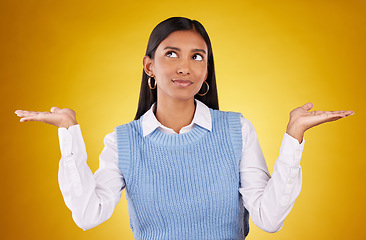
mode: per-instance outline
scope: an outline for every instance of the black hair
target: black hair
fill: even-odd
[[[209,90],[205,96],[194,95],[196,99],[202,102],[210,108],[219,110],[219,108],[214,63],[213,54],[210,39],[205,29],[201,23],[197,21],[182,17],[172,17],[161,22],[154,28],[149,38],[146,53],[146,55],[152,59],[154,59],[155,52],[160,43],[169,36],[172,32],[184,30],[193,30],[200,34],[206,43],[208,51],[208,75],[206,81],[209,86]],[[135,119],[136,120],[149,110],[153,103],[157,101],[157,89],[150,89],[148,85],[148,80],[149,76],[143,71],[138,107]],[[203,84],[203,88],[206,89],[205,84]],[[202,93],[206,91],[203,89]]]

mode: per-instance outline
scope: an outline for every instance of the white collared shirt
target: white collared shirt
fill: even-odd
[[[84,230],[92,228],[107,220],[112,214],[114,209],[120,198],[125,185],[124,178],[118,166],[116,132],[108,133],[104,139],[105,146],[99,157],[100,161],[99,168],[93,175],[86,162],[87,156],[85,146],[79,125],[75,125],[68,128],[58,128],[61,153],[62,155],[59,166],[59,183],[66,205],[72,212],[75,223]],[[282,142],[279,156],[275,164],[273,173],[271,178],[261,150],[254,127],[247,118],[241,117],[243,145],[240,164],[240,186],[238,190],[241,194],[246,208],[250,213],[252,221],[259,227],[268,232],[278,231],[282,226],[285,218],[293,207],[295,200],[300,193],[302,181],[302,174],[300,163],[305,140],[300,145],[297,140],[285,133]],[[192,123],[180,130],[179,134],[191,131],[196,124],[211,131],[212,127],[211,115],[208,107],[196,99],[196,108]],[[167,134],[177,134],[173,130],[162,125],[156,118],[153,112],[154,104],[142,117],[142,128],[144,137],[152,132],[157,128]]]
[[[179,134],[186,133],[193,129],[196,124],[210,131],[212,130],[212,124],[210,111],[208,107],[204,104],[198,100],[195,100],[196,104],[196,110],[192,122],[188,125],[184,127],[180,130]],[[142,119],[143,137],[144,137],[152,132],[157,128],[164,133],[169,134],[178,134],[174,130],[167,127],[161,124],[156,118],[153,112],[156,102],[151,107],[149,111],[144,114]]]

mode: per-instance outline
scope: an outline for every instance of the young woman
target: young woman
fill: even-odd
[[[118,127],[104,138],[105,147],[100,156],[100,167],[93,175],[86,163],[86,148],[73,110],[52,107],[50,112],[16,111],[21,121],[41,121],[59,127],[59,135],[62,155],[59,171],[59,183],[66,204],[72,212],[75,223],[84,230],[96,226],[109,218],[120,199],[122,190],[126,189],[131,227],[136,239],[244,239],[249,230],[248,220],[249,214],[256,225],[265,231],[274,232],[280,230],[300,191],[302,178],[300,163],[304,142],[303,137],[305,130],[322,123],[332,121],[351,115],[353,111],[310,111],[313,105],[308,103],[291,111],[289,121],[272,177],[269,173],[252,124],[239,113],[219,111],[213,56],[210,40],[204,28],[199,22],[185,18],[175,17],[166,20],[157,25],[151,34],[143,61],[143,73],[138,110],[134,121]]]

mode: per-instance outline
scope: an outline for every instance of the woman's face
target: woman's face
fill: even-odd
[[[208,74],[207,61],[208,51],[206,43],[199,33],[189,30],[183,31],[176,31],[172,33],[164,40],[160,44],[156,50],[153,61],[149,58],[144,60],[144,66],[148,66],[145,69],[150,76],[154,76],[157,83],[157,94],[158,100],[168,101],[173,99],[178,100],[191,100],[199,91]],[[145,65],[145,61],[150,62],[150,64]]]

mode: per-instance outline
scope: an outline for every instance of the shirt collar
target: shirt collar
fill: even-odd
[[[211,115],[209,108],[203,103],[195,98],[196,106],[195,113],[192,121],[190,125],[192,125],[196,124],[210,131],[212,130],[212,126]],[[151,107],[142,117],[142,123],[143,137],[144,137],[152,132],[157,128],[168,128],[164,126],[156,119],[153,110],[156,103],[154,103]]]

